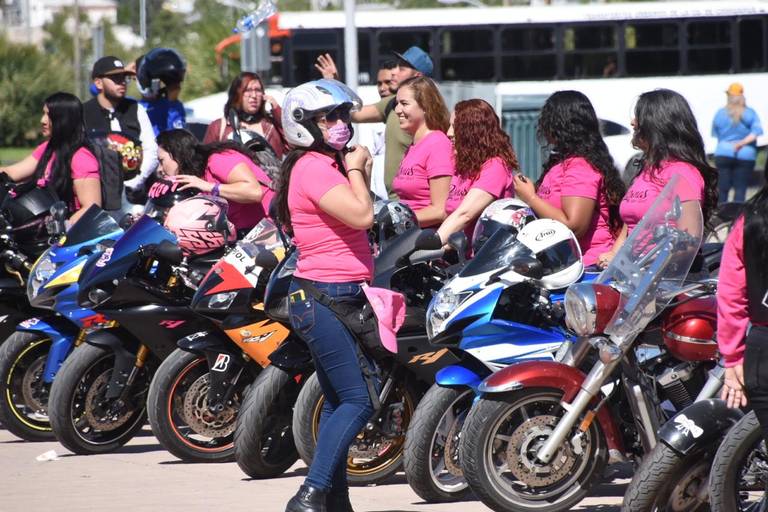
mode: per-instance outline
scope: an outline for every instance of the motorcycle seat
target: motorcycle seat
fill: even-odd
[[[212,252],[200,255],[195,255],[190,257],[189,261],[196,267],[210,267],[221,259],[224,255],[228,247],[222,247]]]

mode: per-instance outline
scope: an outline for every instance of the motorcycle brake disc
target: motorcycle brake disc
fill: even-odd
[[[443,454],[443,457],[446,468],[452,476],[463,477],[463,471],[461,467],[458,463],[458,451],[460,440],[461,429],[463,425],[464,414],[454,421],[446,437]]]
[[[517,427],[510,437],[506,452],[508,468],[515,478],[532,487],[541,487],[551,485],[558,482],[569,475],[572,468],[576,465],[577,457],[568,441],[563,442],[549,463],[543,464],[535,458],[539,449],[552,433],[560,418],[555,416],[548,415],[534,416]],[[582,438],[582,448],[584,452],[588,453],[590,449],[590,442],[588,438]]]
[[[89,425],[97,430],[104,431],[111,431],[119,428],[129,421],[134,411],[119,405],[119,412],[114,412],[113,409],[117,404],[117,400],[110,400],[108,403],[104,397],[110,380],[111,370],[106,370],[95,379],[89,388],[84,401],[84,415]],[[100,414],[96,411],[103,412]]]
[[[210,438],[216,438],[229,436],[234,432],[236,425],[235,421],[238,408],[228,405],[220,413],[214,413],[209,410],[208,405],[209,373],[198,378],[187,390],[183,399],[182,415],[189,427],[198,434]]]
[[[46,360],[46,356],[44,355],[33,361],[23,376],[22,383],[22,393],[24,404],[36,413],[41,413],[47,416],[47,401],[42,388],[42,374],[44,370]]]

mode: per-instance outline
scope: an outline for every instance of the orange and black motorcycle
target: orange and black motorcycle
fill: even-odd
[[[221,462],[233,460],[233,442],[236,420],[247,388],[270,362],[269,355],[292,335],[288,327],[267,317],[262,303],[265,289],[270,273],[284,255],[284,246],[274,225],[268,220],[263,220],[231,251],[214,266],[200,283],[191,304],[195,312],[212,320],[216,328],[193,333],[178,341],[178,348],[166,358],[158,369],[150,387],[147,406],[149,419],[154,434],[166,449],[180,459],[192,462]],[[275,426],[264,430],[264,461],[279,474],[292,465],[298,458],[289,429],[292,405],[296,398],[285,396],[275,401],[269,415]],[[280,421],[280,407],[288,408],[282,413],[288,420]],[[282,393],[291,393],[290,387],[284,387]],[[300,381],[296,381],[296,396]]]

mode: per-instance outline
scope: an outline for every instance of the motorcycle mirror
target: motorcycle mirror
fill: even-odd
[[[537,258],[526,256],[521,256],[513,260],[510,265],[510,269],[523,276],[533,279],[540,280],[544,274],[543,264]]]
[[[128,213],[127,213],[119,220],[118,224],[121,229],[126,230],[131,226],[132,226],[134,222],[134,218],[132,214]]]
[[[65,233],[66,231],[66,216],[68,212],[66,204],[62,201],[58,201],[50,207],[51,220],[47,227],[49,234],[53,236]]]
[[[154,253],[155,257],[168,263],[177,265],[181,263],[183,259],[183,254],[179,246],[167,240],[164,240],[155,247]]]
[[[450,235],[448,241],[448,245],[455,250],[458,254],[459,260],[463,263],[466,259],[466,257],[468,242],[466,235],[463,231],[459,231],[454,233]]]
[[[672,206],[665,216],[665,221],[673,221],[677,220],[681,217],[682,213],[682,204],[680,200],[679,196],[676,196],[673,202]]]
[[[443,244],[436,230],[432,229],[425,229],[421,231],[416,240],[414,246],[416,250],[427,250],[429,251],[442,249]]]
[[[269,270],[273,269],[278,265],[279,261],[272,251],[260,251],[257,255],[255,259],[256,265],[264,269]]]

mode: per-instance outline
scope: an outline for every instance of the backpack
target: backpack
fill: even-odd
[[[117,210],[122,207],[123,189],[123,178],[122,157],[118,152],[111,149],[107,146],[106,137],[91,137],[91,149],[99,164],[99,169],[101,192],[101,207],[105,210]]]
[[[384,115],[384,121],[386,124],[387,118],[388,118],[390,113],[395,109],[397,101],[395,96],[389,102],[386,106],[385,108]]]

